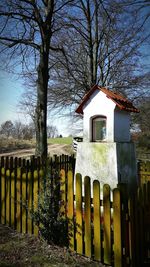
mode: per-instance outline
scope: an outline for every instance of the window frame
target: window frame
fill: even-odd
[[[92,138],[92,142],[102,142],[106,141],[106,137],[105,139],[100,139],[96,141],[94,130],[94,121],[97,119],[101,119],[103,121],[104,120],[105,121],[106,129],[106,136],[107,134],[107,117],[103,115],[97,115],[91,118],[91,124]]]

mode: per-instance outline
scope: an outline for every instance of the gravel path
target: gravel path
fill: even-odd
[[[62,144],[51,144],[49,145],[48,146],[48,154],[49,152],[50,156],[53,156],[55,154],[60,155],[64,154],[66,155],[70,155],[71,147],[70,145]],[[33,148],[29,149],[23,149],[15,150],[11,152],[3,153],[0,154],[0,158],[2,156],[8,156],[19,157],[23,157],[27,158],[35,154],[35,149]]]

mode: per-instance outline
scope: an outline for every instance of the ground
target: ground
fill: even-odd
[[[36,237],[18,233],[10,228],[6,226],[0,225],[0,267],[58,267],[106,267],[85,257],[80,256],[74,253],[69,252],[66,248],[62,248],[55,246],[49,245],[44,241]]]
[[[3,156],[9,156],[18,157],[29,158],[30,156],[35,154],[35,140],[28,141],[22,140],[15,140],[12,138],[8,139],[0,139],[0,157]],[[72,143],[72,138],[70,137],[66,138],[54,138],[48,139],[48,152],[50,156],[53,156],[55,154],[59,155],[66,154],[64,155],[69,155],[73,154]]]
[[[52,145],[48,145],[48,154],[49,152],[50,156],[53,156],[55,154],[60,155],[64,154],[66,155],[70,155],[70,149],[71,151],[70,145],[62,144],[50,144]],[[34,147],[29,149],[18,149],[10,152],[0,153],[0,157],[3,156],[8,156],[19,157],[28,158],[33,155],[34,155],[35,151]]]

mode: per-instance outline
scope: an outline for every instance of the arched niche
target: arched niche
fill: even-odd
[[[106,141],[107,124],[107,117],[102,115],[97,115],[91,118],[91,132],[92,140],[90,141],[95,142],[101,142]]]

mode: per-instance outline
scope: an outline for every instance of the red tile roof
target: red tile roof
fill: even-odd
[[[80,113],[78,114],[83,114],[83,107],[95,90],[99,90],[106,94],[106,97],[112,100],[116,105],[119,109],[124,110],[130,112],[139,112],[139,110],[133,106],[132,102],[131,102],[120,94],[113,92],[106,88],[98,86],[99,85],[94,85],[84,97],[82,101],[78,107],[75,112]]]

